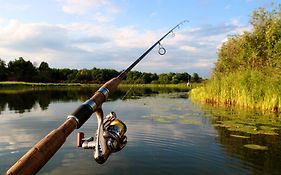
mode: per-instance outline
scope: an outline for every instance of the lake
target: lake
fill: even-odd
[[[96,163],[93,158],[93,150],[76,148],[76,132],[85,132],[85,136],[93,136],[97,128],[97,121],[94,115],[79,129],[73,132],[62,147],[54,156],[37,174],[44,175],[59,175],[63,174],[74,175],[112,174],[116,175],[121,174],[135,175],[178,174],[182,175],[191,174],[281,174],[281,139],[280,135],[281,119],[277,114],[261,114],[255,111],[251,111],[219,108],[208,106],[202,106],[192,103],[185,90],[173,89],[161,89],[133,88],[127,93],[128,89],[118,90],[103,106],[104,113],[107,114],[112,111],[116,112],[118,117],[127,125],[127,136],[128,142],[125,148],[119,152],[113,153],[105,163],[101,165]],[[6,170],[39,140],[65,121],[66,117],[94,93],[96,89],[82,88],[31,88],[27,89],[20,89],[0,90],[0,174],[4,174]]]

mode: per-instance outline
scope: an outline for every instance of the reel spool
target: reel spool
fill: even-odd
[[[116,113],[112,112],[109,114],[104,118],[103,117],[103,113],[102,109],[97,109],[96,114],[98,122],[98,127],[96,132],[96,136],[95,138],[93,137],[85,138],[83,132],[79,132],[77,135],[77,147],[81,147],[85,149],[93,149],[94,151],[94,159],[95,159],[97,163],[101,164],[105,162],[108,158],[111,153],[117,152],[123,149],[125,146],[127,142],[127,138],[125,135],[127,128],[126,126],[121,120],[117,119]]]

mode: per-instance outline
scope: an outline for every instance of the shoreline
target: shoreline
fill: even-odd
[[[103,85],[104,84],[100,84],[74,83],[36,83],[32,82],[12,81],[0,81],[0,88],[9,88],[28,87],[99,87]],[[183,83],[175,84],[128,84],[122,83],[118,86],[121,88],[135,87],[140,88],[173,88],[188,89],[190,90],[193,86],[187,86],[187,85]],[[196,84],[195,84],[194,86],[199,86]]]

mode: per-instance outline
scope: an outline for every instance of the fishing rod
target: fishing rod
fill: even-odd
[[[189,21],[185,20],[178,24],[168,32],[147,50],[134,62],[129,67],[123,71],[116,77],[108,81],[99,88],[90,99],[87,100],[68,116],[65,122],[51,132],[38,142],[27,152],[7,171],[5,175],[32,175],[37,173],[52,157],[60,148],[64,143],[66,139],[75,129],[79,129],[90,117],[94,113],[96,114],[98,125],[96,134],[96,138],[84,138],[84,133],[78,133],[77,142],[77,146],[87,149],[89,148],[94,149],[94,159],[101,164],[107,160],[110,154],[119,151],[124,148],[127,142],[127,138],[125,135],[127,129],[125,124],[117,118],[116,114],[112,112],[104,118],[102,107],[102,104],[106,101],[109,95],[116,91],[119,84],[129,71],[134,67],[155,47],[159,45],[158,54],[163,55],[167,52],[160,42],[171,33],[177,28],[179,28],[184,23]]]

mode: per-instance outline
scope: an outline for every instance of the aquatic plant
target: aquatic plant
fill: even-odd
[[[252,144],[247,144],[245,145],[244,146],[244,147],[255,150],[268,150],[268,148],[269,147],[260,145]]]
[[[269,77],[260,71],[256,70],[252,70],[248,71],[246,70],[233,73],[229,73],[228,75],[220,78],[214,78],[209,81],[201,87],[191,90],[190,96],[193,101],[216,104],[222,106],[237,106],[250,108],[255,109],[259,109],[263,111],[271,111],[278,112],[281,108],[281,80],[279,77],[278,79],[273,76]]]

